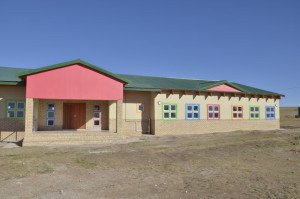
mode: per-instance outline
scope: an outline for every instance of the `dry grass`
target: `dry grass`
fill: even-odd
[[[56,148],[36,147],[30,147],[10,149],[0,149],[0,198],[18,197],[33,198],[57,198],[61,197],[68,198],[300,198],[300,129],[290,129],[281,131],[272,131],[236,132],[201,135],[152,137],[143,138],[141,142],[119,145],[91,147],[60,147]],[[15,190],[23,190],[19,192]]]

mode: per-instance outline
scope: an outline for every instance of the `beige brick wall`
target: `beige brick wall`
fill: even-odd
[[[225,132],[241,130],[271,130],[280,128],[278,120],[214,120],[216,121],[208,120],[170,120],[166,121],[162,120],[155,120],[156,131],[156,135],[179,134],[200,134],[204,133]]]
[[[122,115],[122,132],[127,133],[139,135],[142,133],[148,132],[150,131],[150,127],[151,113],[151,111],[153,116],[154,110],[152,106],[154,99],[153,101],[152,93],[150,92],[146,92],[140,91],[142,92],[134,91],[126,91],[124,95]],[[144,107],[144,111],[139,111],[138,109],[138,105],[143,103]]]
[[[5,132],[17,132],[24,131],[25,129],[25,119],[16,119],[6,118],[6,111],[7,101],[10,100],[25,100],[25,95],[26,91],[25,86],[8,86],[0,85],[0,131],[4,133]]]
[[[280,116],[279,111],[279,106],[280,100],[258,98],[233,97],[214,95],[213,96],[197,95],[190,93],[184,94],[175,92],[174,94],[164,93],[158,93],[154,100],[155,112],[155,118],[154,122],[155,130],[155,134],[160,135],[160,134],[187,133],[197,133],[221,131],[244,130],[260,130],[279,129],[279,120]],[[194,120],[195,121],[185,120],[185,109],[186,103],[191,103],[200,104],[200,121]],[[164,120],[162,117],[162,103],[173,103],[177,104],[177,119],[173,120]],[[207,104],[220,104],[220,121],[215,121],[207,120]],[[265,105],[276,106],[276,120],[265,120]],[[244,119],[232,119],[232,106],[234,105],[243,106]],[[250,120],[250,114],[249,107],[252,106],[260,106],[260,120]]]

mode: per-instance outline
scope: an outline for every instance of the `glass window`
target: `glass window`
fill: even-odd
[[[189,120],[196,120],[200,119],[200,105],[198,104],[186,104],[186,119]]]
[[[14,111],[8,111],[7,117],[10,118],[14,118],[15,116],[14,112],[15,113]]]
[[[208,120],[215,120],[220,119],[220,105],[207,105],[208,107]]]
[[[243,107],[241,106],[233,106],[232,109],[232,118],[235,119],[242,119],[243,117]]]
[[[25,107],[25,103],[23,102],[18,102],[17,104],[17,108],[20,109],[24,109]]]
[[[17,112],[17,118],[23,118],[24,116],[24,111],[22,110],[18,111]]]
[[[100,105],[94,105],[94,112],[93,114],[94,126],[98,126],[99,127],[101,123],[100,120],[101,122],[101,110],[100,112],[101,108]]]
[[[95,120],[94,123],[95,126],[99,126],[100,125],[100,121],[99,120]]]
[[[94,118],[99,118],[100,117],[100,113],[98,112],[94,112]]]
[[[8,109],[15,109],[15,102],[8,102]]]
[[[25,109],[25,105],[24,101],[8,101],[7,104],[7,114],[6,112],[7,118],[24,118]]]
[[[144,108],[144,104],[142,103],[137,103],[137,113],[143,112],[145,107]]]
[[[54,120],[51,119],[47,119],[47,126],[54,126]]]
[[[250,119],[260,119],[260,110],[258,106],[254,106],[250,107]]]
[[[266,119],[269,120],[274,120],[275,118],[275,107],[273,106],[266,106]]]
[[[177,117],[177,105],[175,104],[163,104],[163,119],[176,119]]]
[[[48,104],[47,107],[47,126],[54,126],[55,124],[55,104],[51,103],[52,104]]]

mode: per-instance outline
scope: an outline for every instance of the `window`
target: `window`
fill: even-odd
[[[250,109],[250,119],[260,119],[260,108],[257,106],[251,106]]]
[[[243,107],[241,106],[232,106],[232,118],[235,119],[242,119],[243,117]]]
[[[137,103],[137,113],[143,112],[144,110],[144,104],[142,103]]]
[[[95,105],[94,108],[94,114],[93,112],[94,116],[93,114],[94,122],[94,126],[100,126],[101,123],[100,122],[101,117],[100,106],[99,105]]]
[[[54,126],[55,124],[55,104],[48,104],[47,107],[47,126]]]
[[[275,118],[275,107],[273,106],[266,106],[266,119],[269,120],[274,120]]]
[[[220,105],[207,105],[208,114],[207,118],[208,116],[208,120],[216,120],[220,119]]]
[[[175,104],[163,104],[163,119],[176,119],[177,117],[177,105]]]
[[[198,104],[186,104],[186,120],[199,120],[200,118],[200,105]]]
[[[24,118],[25,114],[25,102],[23,101],[8,101],[7,104],[7,118]]]

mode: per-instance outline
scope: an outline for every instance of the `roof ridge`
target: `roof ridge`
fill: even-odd
[[[150,77],[155,77],[169,79],[178,79],[187,80],[202,81],[213,82],[224,81],[226,80],[213,80],[197,79],[187,78],[171,77],[156,76],[150,75],[144,75],[128,74],[119,74],[121,73],[117,74],[118,75],[124,75],[135,76]]]
[[[19,69],[30,70],[33,68],[26,68],[14,67],[4,66],[0,66],[0,68],[4,68],[15,69]]]

